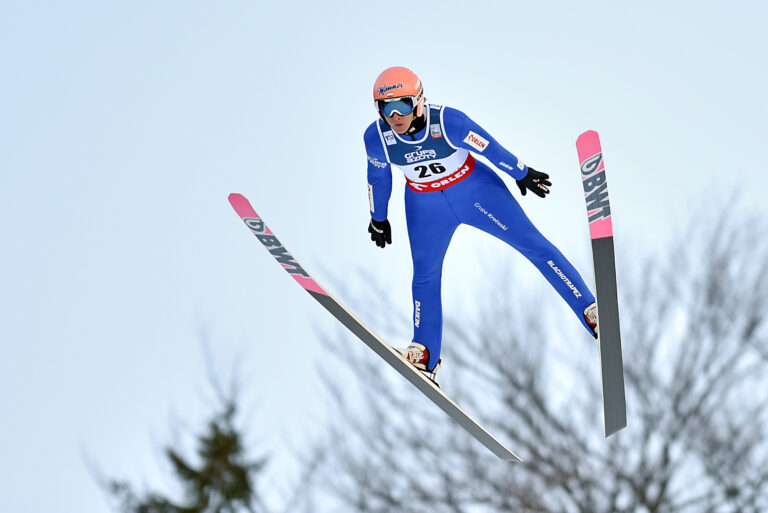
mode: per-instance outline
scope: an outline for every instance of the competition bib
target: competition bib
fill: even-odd
[[[444,136],[444,129],[442,123],[442,107],[430,105],[427,111],[427,128],[423,137],[416,141],[409,141],[398,136],[383,120],[379,120],[378,127],[387,156],[391,164],[399,168],[404,174],[409,188],[416,192],[426,192],[442,190],[466,178],[474,170],[475,160],[468,150],[452,146]]]

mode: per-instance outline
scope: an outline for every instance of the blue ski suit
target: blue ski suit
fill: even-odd
[[[452,236],[459,224],[468,224],[497,237],[516,249],[532,262],[566,302],[591,334],[583,314],[584,309],[594,301],[594,297],[575,268],[532,224],[499,176],[487,166],[474,158],[471,152],[485,156],[496,167],[519,179],[527,175],[528,169],[520,160],[494,140],[490,134],[459,110],[435,105],[426,105],[426,127],[415,135],[399,136],[381,119],[374,122],[365,130],[364,138],[368,161],[367,174],[371,218],[377,221],[385,221],[392,187],[391,164],[400,169],[406,177],[405,204],[407,226],[413,262],[413,305],[414,341],[423,344],[429,350],[431,370],[437,363],[440,355],[442,331],[441,279],[443,261]]]

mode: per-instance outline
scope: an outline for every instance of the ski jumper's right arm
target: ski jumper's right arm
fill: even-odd
[[[528,167],[513,154],[499,143],[491,134],[460,110],[445,106],[443,113],[443,120],[447,138],[455,145],[485,157],[497,168],[504,171],[516,180],[522,179],[528,172]]]
[[[461,111],[445,106],[443,115],[446,137],[459,144],[463,148],[483,155],[496,167],[503,170],[515,179],[522,195],[525,195],[527,190],[531,190],[538,196],[543,198],[551,191],[547,188],[553,184],[549,181],[549,175],[536,170],[526,165],[500,144],[484,129]]]
[[[388,204],[392,189],[392,171],[377,126],[377,122],[373,122],[365,131],[364,139],[367,157],[367,174],[369,203],[371,218],[376,221],[386,221],[388,212]]]

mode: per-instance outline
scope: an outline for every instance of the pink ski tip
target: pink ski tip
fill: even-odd
[[[598,137],[597,131],[593,130],[586,130],[588,131],[584,131],[582,134],[581,133],[577,139],[577,143],[584,138],[587,138]]]
[[[587,158],[597,153],[601,153],[601,145],[598,133],[594,130],[589,130],[582,133],[577,139],[576,144],[579,156],[580,162],[582,162]]]
[[[227,197],[231,205],[240,217],[244,219],[248,217],[259,218],[258,214],[255,211],[248,200],[242,195],[238,193],[232,193]]]

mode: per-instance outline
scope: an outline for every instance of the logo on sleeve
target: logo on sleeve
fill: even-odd
[[[370,154],[367,158],[368,162],[369,162],[374,166],[378,168],[385,168],[387,164],[378,160],[376,157],[371,157]]]
[[[525,164],[521,161],[519,159],[515,167],[513,167],[505,162],[499,162],[499,166],[503,167],[509,170],[510,171],[514,171],[516,166],[517,170],[518,168],[521,172],[525,170]]]
[[[464,142],[479,152],[483,152],[489,144],[489,141],[478,134],[472,131],[470,131],[466,138],[465,137]]]
[[[371,185],[369,183],[368,186],[368,191],[369,205],[369,209],[371,212],[375,212],[374,203],[373,193],[373,189]]]

